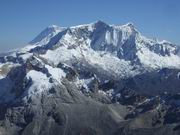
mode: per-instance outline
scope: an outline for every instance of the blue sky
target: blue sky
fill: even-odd
[[[97,20],[102,20],[110,24],[115,24],[119,25],[124,24],[128,22],[132,22],[141,33],[148,37],[152,38],[165,39],[177,44],[180,44],[180,0],[1,0],[0,3],[0,52],[6,51],[10,49],[19,47],[24,45],[30,41],[46,27],[50,25],[55,24],[61,26],[69,26],[93,22]]]

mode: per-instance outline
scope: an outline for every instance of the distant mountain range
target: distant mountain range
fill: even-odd
[[[180,129],[180,47],[167,41],[158,41],[146,38],[138,31],[132,23],[130,23],[120,26],[110,25],[100,21],[94,23],[70,27],[66,28],[53,25],[48,27],[44,30],[24,48],[18,49],[11,52],[0,55],[0,134],[9,135],[30,135],[59,135],[63,134],[68,135],[145,135],[162,135],[180,135]]]

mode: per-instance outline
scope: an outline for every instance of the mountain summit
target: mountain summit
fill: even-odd
[[[104,57],[100,57],[101,59],[111,54],[113,58],[118,58],[118,62],[125,59],[125,63],[134,63],[139,66],[151,68],[155,69],[166,67],[176,68],[180,67],[180,62],[179,57],[180,51],[179,47],[168,42],[161,41],[161,42],[149,39],[141,35],[133,25],[132,23],[128,23],[124,25],[120,26],[109,25],[101,21],[97,21],[97,22],[89,24],[76,26],[68,28],[61,28],[56,26],[54,27],[49,27],[46,29],[31,42],[30,44],[39,46],[32,49],[38,53],[36,50],[44,50],[44,57],[58,63],[60,57],[55,57],[58,59],[53,59],[47,56],[48,54],[53,53],[53,56],[60,54],[62,49],[68,49],[64,52],[76,52],[76,56],[73,56],[73,58],[78,57],[82,57],[82,52],[85,57],[89,53],[93,53],[92,56],[97,57],[96,55],[104,54]],[[55,51],[49,51],[53,49]],[[29,50],[30,52],[34,51]]]
[[[26,135],[30,134],[39,135],[63,134],[72,135],[86,134],[109,135],[115,135],[124,133],[128,135],[135,134],[154,134],[151,130],[157,130],[158,135],[167,133],[169,135],[179,133],[179,128],[177,123],[179,122],[179,115],[170,122],[169,117],[173,117],[174,113],[178,113],[179,101],[180,99],[178,94],[180,90],[180,47],[166,41],[158,41],[146,38],[138,31],[132,23],[128,23],[122,26],[110,25],[102,21],[98,21],[94,23],[68,27],[60,27],[53,25],[48,27],[43,31],[25,47],[7,54],[0,57],[0,110],[2,110],[0,116],[0,133],[9,135],[20,134]]]

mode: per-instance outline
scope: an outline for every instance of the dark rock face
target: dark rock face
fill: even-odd
[[[56,66],[59,68],[63,69],[66,74],[66,78],[70,81],[75,81],[77,79],[78,75],[77,71],[75,70],[77,69],[73,69],[73,68],[68,66],[61,63],[60,63]]]
[[[44,64],[36,59],[35,57],[30,57],[32,58],[28,59],[26,63],[27,69],[31,70],[32,69],[36,69],[34,70],[40,71],[44,68],[45,68]]]
[[[135,105],[142,102],[146,99],[146,97],[138,94],[133,90],[126,88],[124,88],[119,94],[121,95],[119,96],[115,96],[113,100],[114,101],[119,102],[124,105]]]
[[[154,96],[160,94],[161,94],[164,92],[174,93],[173,94],[179,93],[180,89],[180,79],[178,79],[178,74],[180,71],[180,70],[176,69],[169,69],[165,68],[163,69],[151,72],[144,73],[140,75],[138,75],[132,78],[126,80],[123,85],[124,85],[131,89],[135,90],[140,93],[145,95]]]
[[[0,57],[0,62],[2,63],[6,62],[5,61],[4,57]]]
[[[165,118],[164,124],[165,123],[166,124],[179,123],[180,121],[180,108],[179,107],[177,108],[170,107],[172,108],[169,108],[164,118]]]
[[[11,91],[13,93],[15,93],[16,97],[19,97],[24,91],[26,85],[25,78],[26,74],[26,70],[24,66],[20,66],[20,67],[13,68],[9,73],[7,77],[7,78],[11,78],[10,79],[13,83],[13,87]]]
[[[7,56],[6,59],[7,61],[11,62],[16,63],[17,61],[16,57],[11,56]]]

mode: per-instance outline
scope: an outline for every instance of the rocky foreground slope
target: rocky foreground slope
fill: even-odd
[[[100,20],[94,23],[66,28],[53,25],[47,28],[25,47],[0,56],[0,134],[7,135],[103,135],[180,135],[180,47],[166,41],[158,41],[149,39],[141,35],[131,23],[121,26],[108,25]]]

